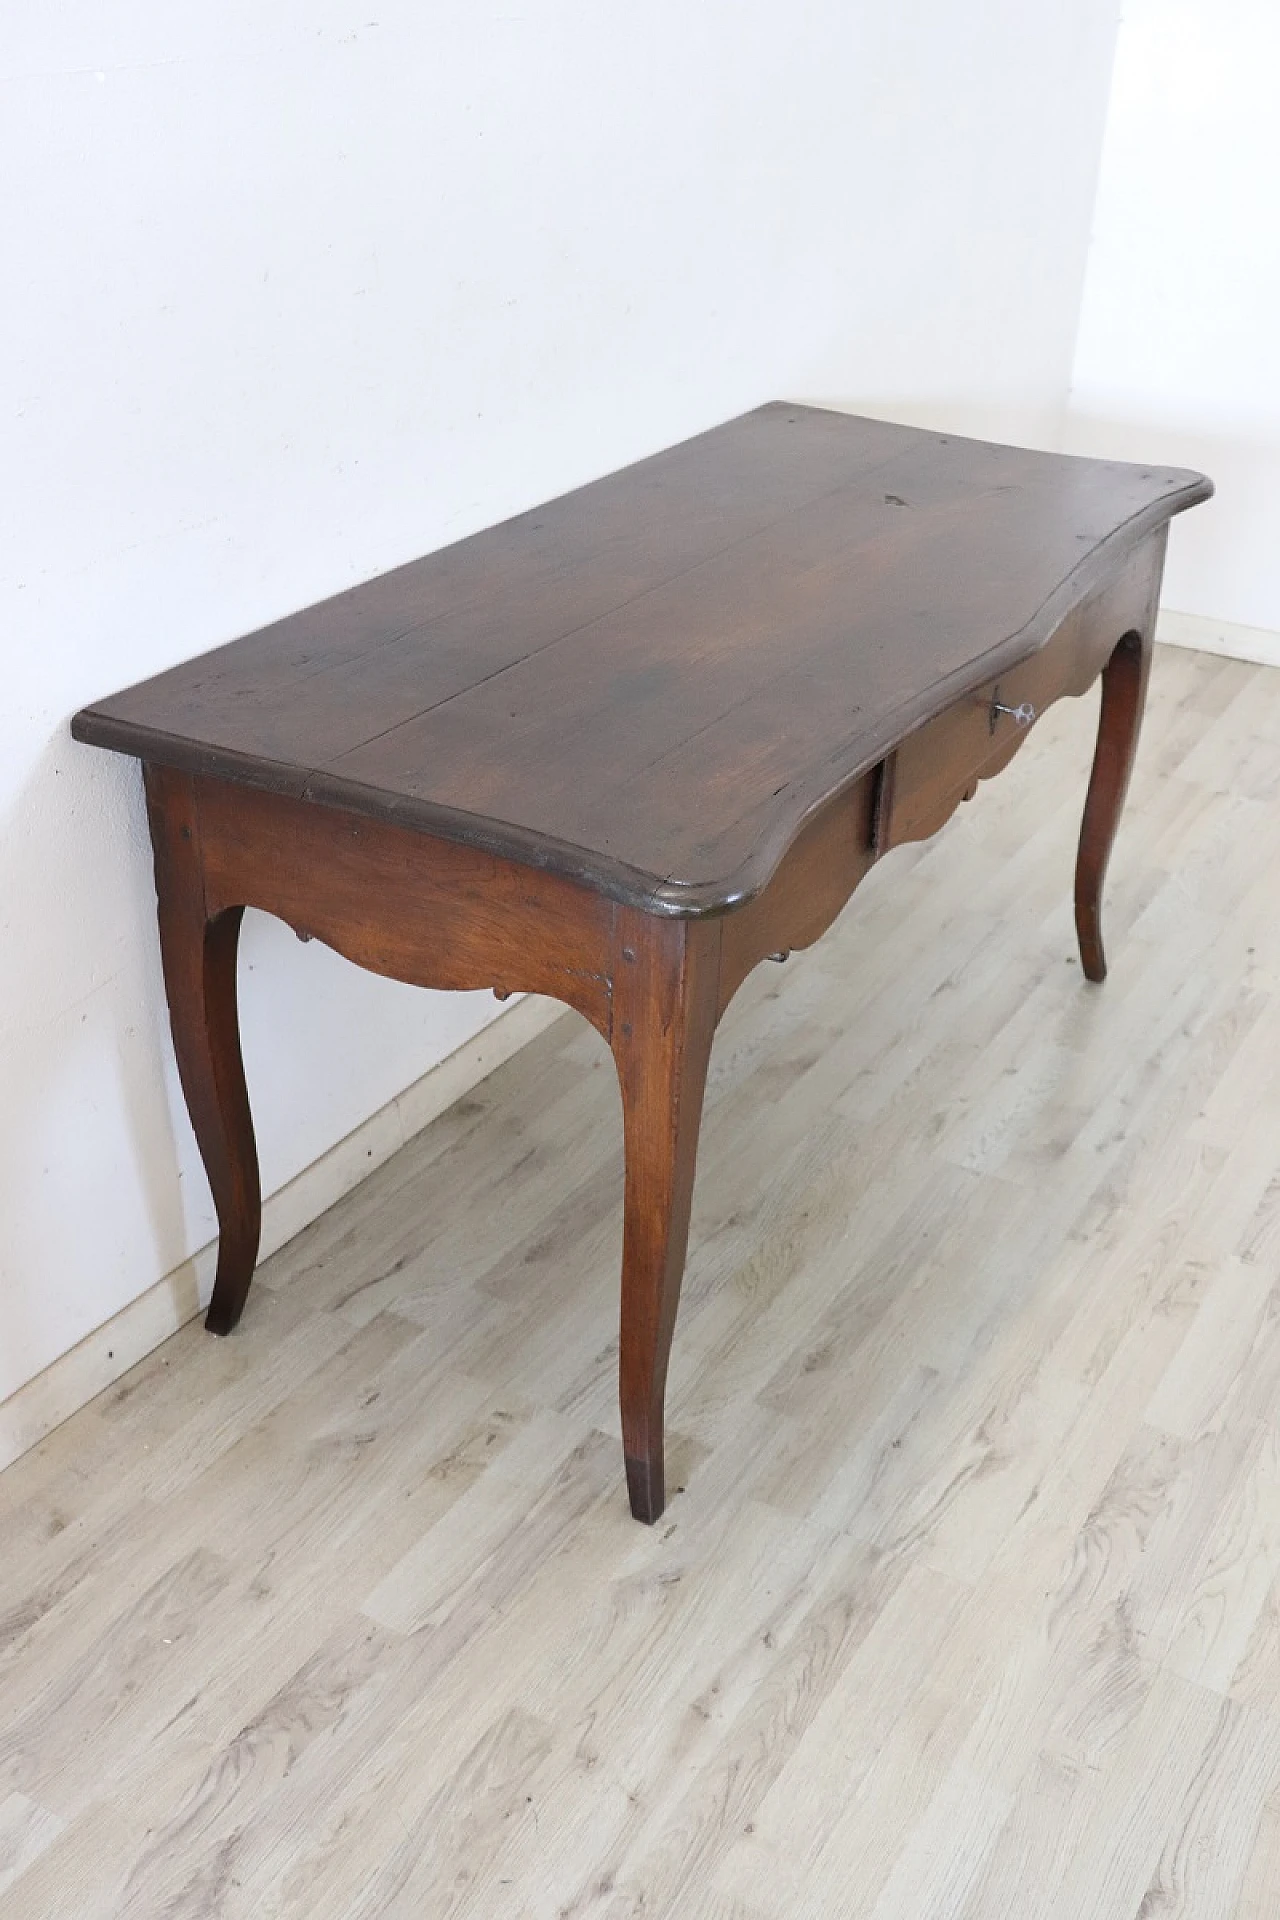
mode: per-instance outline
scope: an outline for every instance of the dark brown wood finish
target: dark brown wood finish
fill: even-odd
[[[627,1481],[633,1514],[649,1523],[659,1518],[665,1503],[663,1408],[668,1362],[684,1267],[699,1129],[708,1062],[718,1014],[721,921],[674,920],[621,908],[618,915],[612,1043],[621,1089],[624,1121],[625,1190],[620,1343],[620,1402]]]
[[[882,853],[936,831],[960,802],[1007,763],[1046,704],[1103,680],[1103,705],[1077,869],[1077,921],[1086,973],[1104,977],[1099,898],[1137,742],[1169,516],[1209,493],[1201,476],[1030,453],[777,404],[89,708],[72,722],[75,736],[139,756],[146,769],[165,978],[180,1074],[217,1207],[221,1238],[209,1327],[227,1333],[242,1314],[256,1257],[260,1217],[257,1163],[237,1030],[235,952],[243,907],[261,907],[368,968],[424,986],[547,993],[578,1009],[611,1045],[622,1091],[626,1164],[620,1363],[622,1427],[632,1511],[650,1521],[664,1508],[663,1397],[685,1256],[704,1085],[715,1023],[755,964],[817,940]]]
[[[146,758],[393,820],[562,872],[633,906],[679,914],[721,911],[764,886],[809,813],[939,710],[1035,650],[1146,534],[1207,493],[1201,476],[1027,452],[802,407],[770,406],[93,706],[76,718],[76,736]]]
[[[1150,624],[1126,633],[1118,643],[1103,672],[1097,743],[1084,811],[1075,878],[1075,917],[1083,968],[1090,982],[1104,982],[1107,970],[1101,927],[1101,894],[1135,757],[1153,651],[1152,636],[1155,608],[1153,600]]]
[[[237,1324],[247,1296],[260,1242],[261,1200],[257,1153],[240,1047],[236,964],[243,905],[210,906],[195,781],[166,768],[149,766],[145,769],[148,812],[154,854],[161,956],[175,1052],[185,1098],[214,1199],[219,1226],[219,1249],[214,1291],[206,1322],[211,1331],[225,1335]]]

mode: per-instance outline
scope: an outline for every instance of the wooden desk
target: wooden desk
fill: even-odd
[[[755,964],[817,940],[882,853],[935,832],[979,782],[1004,767],[1048,702],[1104,682],[1076,874],[1076,916],[1085,974],[1104,978],[1099,897],[1138,738],[1169,518],[1210,495],[1203,476],[1026,452],[793,405],[773,404],[87,708],[72,721],[74,736],[144,761],[164,968],[177,1061],[222,1234],[208,1327],[227,1334],[241,1316],[258,1250],[260,1184],[237,1025],[236,952],[243,907],[261,907],[372,970],[428,987],[550,994],[578,1009],[611,1044],[621,1084],[626,1162],[620,1362],[622,1428],[632,1512],[650,1522],[664,1509],[663,1394],[683,1269],[705,1074],[717,1019]]]

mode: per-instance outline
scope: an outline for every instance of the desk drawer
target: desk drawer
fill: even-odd
[[[1014,671],[984,685],[902,742],[886,775],[887,820],[881,823],[881,849],[928,837],[937,832],[964,799],[971,796],[978,781],[999,771],[1009,761],[1041,710],[1033,696],[1021,683],[1023,676]]]
[[[962,697],[937,717],[906,737],[885,765],[876,830],[877,851],[934,835],[979,782],[999,772],[1011,759],[1047,706],[1064,695],[1084,693],[1101,671],[1123,627],[1113,618],[1099,620],[1096,606],[1083,606],[1068,618],[1043,648]]]

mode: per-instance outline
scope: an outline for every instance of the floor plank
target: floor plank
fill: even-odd
[[[189,1326],[0,1479],[0,1919],[405,1920],[760,1920],[780,1914],[853,1920],[1268,1919],[1280,1911],[1280,1236],[1280,673],[1173,649],[1158,657],[1145,739],[1109,886],[1107,986],[1086,987],[1074,956],[1068,886],[1094,703],[1065,703],[935,842],[895,853],[817,948],[748,982],[716,1040],[669,1407],[674,1498],[655,1530],[626,1515],[614,1398],[621,1129],[611,1063],[597,1035],[568,1015],[263,1266],[241,1332],[220,1343]]]

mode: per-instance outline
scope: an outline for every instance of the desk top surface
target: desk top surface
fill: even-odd
[[[670,913],[716,910],[759,890],[813,809],[869,767],[916,725],[1045,642],[1064,615],[1144,536],[1212,491],[1199,474],[1031,452],[776,402],[85,708],[73,721],[75,737],[149,760],[349,808],[565,872],[615,897]]]

